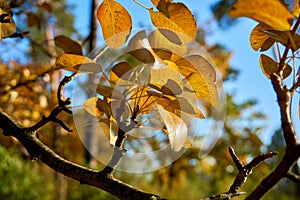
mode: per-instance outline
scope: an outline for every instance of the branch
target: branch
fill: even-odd
[[[261,182],[255,189],[246,199],[249,200],[256,200],[261,198],[275,185],[283,178],[287,176],[292,166],[296,163],[300,156],[300,152],[297,138],[291,118],[290,111],[290,103],[292,95],[291,91],[285,86],[283,86],[282,81],[280,76],[274,73],[271,77],[272,84],[277,96],[278,106],[279,104],[281,119],[281,127],[283,131],[286,144],[286,151],[281,161],[272,173],[262,180]]]
[[[59,114],[63,111],[68,112],[66,113],[72,114],[72,112],[73,111],[69,110],[69,106],[71,103],[70,99],[68,97],[65,101],[63,98],[63,92],[65,85],[69,82],[75,77],[76,73],[74,73],[70,76],[65,76],[61,82],[60,82],[57,93],[58,103],[59,105],[53,110],[52,111],[48,117],[43,116],[41,120],[36,124],[33,126],[28,128],[24,128],[23,130],[29,132],[35,131],[37,130],[46,124],[52,121],[53,122],[57,123],[68,132],[72,132],[72,130],[67,127],[64,123],[64,122],[57,118],[58,114]]]
[[[138,199],[144,200],[149,199],[163,199],[162,197],[139,190],[131,186],[113,178],[103,176],[99,176],[99,172],[89,169],[73,163],[61,157],[50,149],[40,141],[38,139],[33,132],[25,132],[22,127],[21,127],[14,122],[4,113],[0,111],[0,127],[3,131],[4,135],[8,136],[12,136],[19,140],[24,146],[33,159],[39,159],[54,170],[62,174],[80,182],[86,184],[99,188],[123,200]]]
[[[238,173],[233,183],[228,191],[224,193],[219,195],[216,195],[206,198],[200,200],[228,200],[232,198],[232,197],[239,196],[245,194],[245,192],[239,192],[240,188],[243,186],[246,181],[248,177],[252,172],[252,169],[260,163],[265,160],[274,156],[278,154],[277,152],[272,152],[265,154],[261,154],[254,158],[251,162],[244,166],[234,151],[233,147],[229,147],[229,152],[239,172]]]

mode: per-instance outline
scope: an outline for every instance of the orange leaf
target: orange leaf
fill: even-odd
[[[97,17],[101,25],[104,39],[106,41],[107,45],[113,48],[118,48],[122,46],[126,41],[129,34],[130,34],[132,26],[132,20],[130,15],[126,9],[119,3],[113,0],[104,0],[101,4],[97,10]]]
[[[290,30],[293,22],[293,16],[289,10],[280,1],[276,0],[237,0],[230,9],[228,13],[229,16],[234,18],[241,17],[246,17],[251,18],[261,23],[263,23],[275,29],[284,30]]]

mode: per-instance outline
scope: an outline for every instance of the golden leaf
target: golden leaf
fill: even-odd
[[[0,43],[2,40],[2,38],[8,37],[14,33],[16,29],[16,26],[12,17],[12,13],[11,9],[7,3],[6,0],[0,0],[0,14],[1,18],[0,27]]]
[[[121,100],[119,99],[124,99],[124,96],[120,91],[109,86],[102,85],[98,85],[96,89],[97,93],[103,96],[104,97],[108,97],[106,98]]]
[[[185,143],[187,136],[187,127],[184,121],[180,118],[174,114],[165,110],[162,106],[158,105],[157,106],[157,110],[165,124],[168,132],[168,136],[171,147],[174,151],[180,151],[183,146]]]
[[[166,13],[159,11],[158,12],[151,10],[149,10],[152,23],[158,28],[161,28],[162,32],[163,35],[171,41],[178,45],[178,42],[176,38],[177,37],[179,37],[181,42],[185,44],[190,42],[195,38],[197,30],[197,25],[194,17],[189,9],[182,3],[172,3],[170,4],[169,4],[167,9],[167,13]]]
[[[246,17],[251,18],[261,23],[263,23],[275,29],[284,30],[290,30],[293,22],[293,16],[289,10],[282,3],[277,0],[237,0],[230,9],[228,13],[229,16],[234,18],[241,17]]]
[[[217,106],[218,102],[218,93],[217,88],[215,83],[211,83],[206,81],[200,73],[196,72],[192,73],[186,78],[185,83],[184,85],[188,86],[183,88],[185,89],[183,90],[190,91],[196,92],[195,93],[198,98],[201,98],[207,101],[213,106]]]
[[[98,117],[103,115],[104,113],[98,109],[97,104],[97,102],[99,98],[95,97],[92,97],[88,99],[84,102],[83,107],[87,112],[94,116],[97,116]]]
[[[118,48],[122,46],[126,41],[129,34],[130,34],[132,26],[132,20],[130,15],[126,9],[119,3],[113,0],[104,0],[101,4],[97,10],[97,17],[99,21],[102,28],[102,31],[105,42],[106,41],[107,45],[113,48]]]
[[[184,112],[192,116],[200,119],[204,119],[205,118],[203,113],[196,107],[193,105],[186,99],[182,97],[176,97],[178,98],[174,100],[170,103],[169,107],[170,106],[176,109],[177,110],[181,110],[179,111]]]
[[[264,31],[268,29],[270,29],[272,28],[268,26],[263,24],[258,24],[252,31],[250,35],[250,43],[253,50],[258,51],[260,48],[262,52],[263,51],[268,50],[274,43],[275,42],[274,39],[270,38],[270,36],[269,36],[262,31]]]
[[[53,70],[62,69],[74,72],[89,73],[98,73],[102,71],[102,67],[98,64],[92,60],[84,56],[72,54],[61,54],[57,59]]]
[[[262,70],[262,71],[266,76],[266,77],[270,79],[270,77],[273,73],[277,72],[279,65],[279,63],[275,62],[273,59],[266,55],[262,54],[260,57],[260,66]],[[292,71],[292,67],[287,64],[286,64],[283,70],[283,79],[284,79],[289,76]]]

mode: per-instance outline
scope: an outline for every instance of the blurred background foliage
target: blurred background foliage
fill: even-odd
[[[41,1],[35,0],[13,2],[22,2],[13,9],[19,32],[30,31],[24,38],[3,39],[0,50],[8,53],[0,55],[0,108],[11,115],[15,120],[25,126],[33,125],[44,115],[48,115],[56,104],[56,90],[58,82],[63,76],[62,72],[46,72],[47,68],[52,65],[61,50],[54,45],[53,38],[57,35],[62,34],[80,42],[86,41],[83,36],[79,35],[73,27],[74,19],[72,12],[72,6],[66,4],[66,0]],[[243,162],[248,162],[259,153],[264,153],[268,151],[279,151],[279,158],[274,158],[263,163],[257,167],[241,190],[250,192],[274,167],[278,163],[284,149],[284,143],[280,131],[275,132],[270,145],[264,144],[259,135],[264,133],[264,123],[267,117],[255,109],[256,101],[252,99],[237,103],[234,97],[240,94],[232,93],[226,95],[226,119],[223,134],[207,157],[199,158],[199,149],[195,148],[188,149],[186,153],[172,164],[155,172],[143,174],[130,174],[118,172],[116,176],[128,183],[148,191],[157,193],[170,199],[195,199],[227,191],[235,177],[237,171],[228,153],[228,146],[233,146]],[[0,134],[0,197],[9,200],[22,200],[31,199],[44,200],[57,199],[61,200],[98,199],[116,199],[110,195],[100,190],[79,183],[56,173],[38,161],[31,161],[27,153],[17,141]],[[87,159],[85,148],[76,132],[72,133],[67,133],[55,124],[49,124],[40,131],[40,139],[62,156],[74,162],[99,169],[103,166],[94,159]],[[199,28],[197,36],[197,40],[207,51],[211,55],[226,83],[234,80],[238,73],[230,64],[230,60],[232,53],[220,44],[207,44],[206,39],[211,33]],[[300,186],[288,180],[283,180],[270,192],[263,199],[297,199],[300,195]],[[236,22],[226,16],[226,10],[233,0],[223,0],[211,7],[217,21],[221,27],[233,26]],[[72,125],[72,118],[67,115],[61,115],[65,122]],[[296,164],[294,171],[299,174],[298,166]],[[245,197],[239,197],[235,199],[242,199]]]

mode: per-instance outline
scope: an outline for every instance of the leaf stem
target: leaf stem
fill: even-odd
[[[150,10],[154,9],[149,7],[148,7],[136,0],[133,0],[134,2],[145,9]]]

